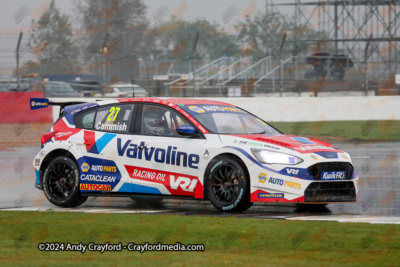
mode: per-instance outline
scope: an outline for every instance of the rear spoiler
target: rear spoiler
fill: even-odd
[[[66,106],[76,105],[79,104],[90,103],[92,102],[84,101],[75,101],[55,102],[50,102],[49,99],[43,98],[31,98],[30,100],[30,104],[31,110],[42,108],[45,108],[49,106],[60,106],[60,110],[59,115],[60,117],[62,114],[62,112]],[[98,99],[97,99],[94,101],[103,101]]]
[[[71,101],[69,102],[49,102],[49,105],[54,106],[60,106],[59,117],[61,116],[63,111],[66,106],[81,104],[87,103],[89,102],[81,101]]]

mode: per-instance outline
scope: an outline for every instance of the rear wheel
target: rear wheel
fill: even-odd
[[[84,203],[87,199],[87,197],[82,197],[80,193],[79,184],[80,183],[79,176],[79,170],[76,164],[73,160],[69,158],[64,156],[60,156],[52,160],[45,170],[43,177],[43,186],[44,192],[48,200],[53,204],[57,206],[64,207],[75,207],[80,205]]]
[[[216,162],[212,165],[207,183],[207,194],[211,202],[218,210],[227,211],[243,211],[249,208],[252,204],[250,201],[250,182],[243,167],[236,160],[230,159],[223,159]]]

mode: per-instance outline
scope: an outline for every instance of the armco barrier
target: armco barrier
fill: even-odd
[[[342,121],[361,120],[365,121],[370,120],[400,120],[400,96],[349,96],[345,97],[262,97],[255,98],[249,97],[227,98],[204,98],[206,99],[220,101],[239,106],[269,122],[273,122],[280,121],[285,122],[308,121]],[[55,99],[60,102],[67,101],[95,101],[94,99],[80,98],[82,99],[60,98]],[[54,106],[54,120],[58,119],[58,109]]]
[[[52,107],[34,110],[30,110],[30,98],[43,98],[43,92],[0,92],[0,123],[46,123],[53,122]]]

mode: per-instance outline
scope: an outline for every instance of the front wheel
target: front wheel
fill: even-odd
[[[230,159],[222,159],[213,164],[210,170],[210,174],[207,183],[207,194],[211,202],[218,210],[225,211],[243,211],[249,208],[252,204],[250,201],[250,183],[244,168],[236,160]]]
[[[84,203],[87,199],[87,197],[82,197],[80,193],[79,182],[79,170],[75,162],[71,159],[67,157],[61,156],[52,160],[45,170],[43,178],[43,188],[45,195],[49,201],[53,204],[57,206],[64,207],[75,207],[80,205]]]

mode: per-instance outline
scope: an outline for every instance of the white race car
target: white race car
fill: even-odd
[[[359,178],[348,154],[324,142],[309,138],[285,135],[258,117],[238,107],[225,103],[215,101],[191,99],[130,98],[63,106],[60,117],[50,130],[41,136],[42,147],[33,162],[36,173],[36,186],[43,191],[50,202],[61,207],[73,207],[84,203],[88,196],[122,196],[133,197],[145,194],[149,196],[183,196],[189,199],[208,199],[218,209],[224,211],[242,211],[247,209],[255,202],[286,202],[325,205],[331,202],[354,202],[357,198]],[[32,106],[46,106],[46,104],[32,102]]]

